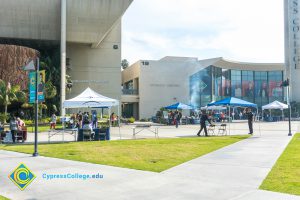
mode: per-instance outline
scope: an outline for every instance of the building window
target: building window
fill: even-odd
[[[281,86],[283,78],[283,72],[281,71],[273,71],[268,73],[269,87],[269,98],[270,102],[274,101],[275,100],[282,101],[283,99],[283,88]]]
[[[213,67],[214,71],[213,69],[213,76],[214,90],[213,94],[215,97],[214,101],[215,100],[219,100],[220,97],[221,99],[222,93],[222,69],[217,67]]]
[[[254,102],[254,84],[253,71],[242,71],[242,97],[247,101]]]
[[[231,83],[230,70],[228,69],[222,69],[222,95],[224,98],[232,96],[231,95]]]
[[[255,103],[259,106],[261,106],[267,104],[268,102],[269,91],[268,86],[268,73],[266,72],[257,72],[256,70],[255,75],[255,82],[254,80],[255,86]]]
[[[149,61],[142,61],[142,63],[141,61],[142,65],[149,65]]]
[[[231,78],[232,96],[237,98],[241,98],[242,94],[241,79],[241,71],[239,70],[231,70]]]

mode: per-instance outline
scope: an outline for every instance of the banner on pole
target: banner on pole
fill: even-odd
[[[34,103],[35,101],[35,93],[36,83],[35,85],[36,77],[36,72],[30,72],[29,75],[29,103]]]
[[[43,71],[39,71],[38,82],[38,86],[37,90],[38,94],[38,102],[44,102],[45,100],[44,94],[45,82],[45,70],[41,70]],[[36,87],[36,72],[30,72],[29,75],[29,103],[35,103]]]

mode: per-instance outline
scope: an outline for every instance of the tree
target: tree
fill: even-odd
[[[13,102],[17,102],[22,103],[26,101],[26,94],[22,91],[20,89],[20,85],[16,85],[12,86],[11,85],[9,82],[7,83],[4,81],[0,79],[0,104],[4,105],[5,109],[5,116],[7,113],[7,107]]]
[[[45,85],[45,97],[46,99],[50,99],[56,96],[57,94],[57,90],[55,86],[54,86],[50,80],[48,80]]]
[[[127,68],[129,66],[129,62],[125,59],[124,58],[121,62],[121,66],[123,70]]]

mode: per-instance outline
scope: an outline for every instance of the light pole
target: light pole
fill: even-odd
[[[35,78],[36,79],[35,82],[35,135],[34,139],[35,137],[34,146],[34,151],[33,156],[36,157],[39,155],[38,152],[38,85],[39,69],[39,57],[37,57],[37,62]]]
[[[291,112],[290,97],[290,89],[289,84],[289,80],[287,77],[287,80],[283,81],[282,86],[283,87],[287,87],[287,96],[288,110],[289,114],[288,112],[289,122],[289,131],[288,136],[292,136],[291,129]]]
[[[30,80],[29,101],[31,103],[35,102],[35,132],[34,151],[33,156],[35,157],[39,155],[37,150],[38,142],[38,87],[39,69],[39,57],[40,55],[38,51],[37,50],[37,55],[35,59],[36,61],[35,65],[34,63],[34,59],[30,59],[27,63],[23,68],[23,70],[28,71],[35,71],[35,78],[32,76],[32,78],[30,75]],[[34,86],[32,88],[31,81],[34,80],[35,79],[35,80]],[[33,100],[32,96],[34,97],[34,102]],[[33,88],[34,87],[36,88]]]

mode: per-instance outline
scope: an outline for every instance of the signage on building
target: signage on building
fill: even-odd
[[[297,69],[300,69],[300,17],[299,0],[291,0],[289,1],[288,2],[288,13],[289,33],[289,37],[290,55],[290,67]]]

